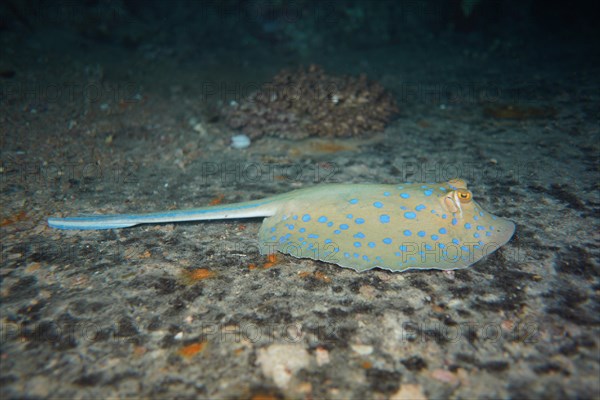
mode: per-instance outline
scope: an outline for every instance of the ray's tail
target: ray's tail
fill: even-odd
[[[60,218],[51,217],[47,219],[48,227],[66,230],[100,230],[132,227],[141,224],[147,224],[192,221],[264,217],[272,216],[276,211],[276,202],[272,199],[267,199],[240,203],[191,209],[139,214],[90,215]]]

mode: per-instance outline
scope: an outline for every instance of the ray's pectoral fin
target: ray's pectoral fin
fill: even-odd
[[[375,267],[377,264],[363,259],[342,256],[352,250],[342,241],[330,238],[331,223],[325,217],[313,218],[308,214],[297,214],[283,211],[271,217],[265,219],[259,231],[259,245],[262,254],[270,254],[276,251],[298,258],[308,258],[334,264],[358,271],[364,271]]]

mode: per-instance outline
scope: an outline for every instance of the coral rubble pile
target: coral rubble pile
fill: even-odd
[[[358,77],[346,76],[329,76],[318,66],[312,65],[307,68],[299,68],[295,70],[282,70],[268,83],[239,103],[233,102],[225,106],[224,113],[225,120],[229,126],[242,132],[252,138],[268,135],[285,138],[298,139],[310,136],[337,137],[363,135],[373,132],[382,131],[397,111],[397,107],[393,96],[378,83],[370,81],[363,75]]]

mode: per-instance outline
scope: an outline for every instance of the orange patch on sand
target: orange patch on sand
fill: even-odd
[[[137,358],[142,357],[147,351],[147,349],[143,346],[135,346],[133,350],[133,356]]]
[[[330,283],[331,281],[331,277],[330,279],[327,275],[320,271],[316,271],[312,273],[307,271],[303,271],[298,273],[299,278],[306,278],[310,276],[313,276],[318,280],[322,281],[326,283]]]
[[[269,268],[273,266],[278,262],[278,258],[276,254],[274,253],[267,255],[267,261],[263,266],[264,269]]]
[[[223,199],[224,199],[224,195],[223,194],[219,194],[218,196],[212,199],[209,203],[210,206],[218,205],[221,204]]]
[[[520,120],[540,118],[552,118],[557,114],[557,110],[551,107],[515,106],[517,105],[496,105],[494,106],[486,107],[484,110],[484,114],[489,117],[500,119],[507,119]]]
[[[213,277],[215,273],[207,269],[201,268],[202,269],[197,269],[189,271],[184,271],[183,274],[183,278],[190,283],[192,283]]]
[[[151,256],[151,252],[148,250],[145,251],[141,254],[139,258],[143,259],[150,258]]]
[[[40,269],[41,265],[38,261],[27,266],[26,271],[28,273],[32,273]]]
[[[197,280],[201,280],[209,278],[214,276],[215,274],[211,271],[207,269],[197,269],[193,271],[191,271],[190,277],[193,279]]]
[[[326,283],[330,283],[331,282],[331,278],[330,278],[322,272],[318,271],[317,270],[314,274],[315,278],[322,281]]]
[[[333,142],[325,141],[315,141],[310,144],[311,149],[314,150],[325,153],[334,153],[342,151],[354,150],[355,148],[345,144]]]
[[[205,346],[206,342],[197,342],[183,347],[183,348],[179,349],[178,354],[179,354],[185,357],[192,357],[202,351]]]
[[[267,255],[267,260],[262,266],[263,269],[265,269],[273,267],[278,262],[278,258],[276,254],[275,253]],[[253,263],[252,263],[248,265],[248,269],[250,270],[254,270],[260,267]]]
[[[432,311],[438,313],[444,313],[445,311],[444,307],[437,304],[432,304],[431,307]]]
[[[242,354],[245,350],[244,348],[239,348],[234,350],[234,355],[238,356],[238,355]]]
[[[4,219],[0,222],[0,226],[4,226],[9,225],[22,220],[26,218],[27,214],[23,211],[21,211],[21,212],[10,217]]]

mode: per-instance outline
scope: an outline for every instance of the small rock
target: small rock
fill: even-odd
[[[417,384],[402,384],[399,390],[394,394],[390,398],[390,400],[427,400],[427,397],[423,394],[421,386]]]
[[[431,376],[435,379],[442,382],[447,383],[453,386],[457,386],[460,382],[458,377],[453,373],[447,370],[441,369],[437,369],[433,371],[432,370]]]
[[[367,285],[363,285],[359,288],[359,292],[361,296],[369,300],[371,300],[375,298],[376,290],[373,286]]]
[[[203,123],[201,122],[199,122],[193,125],[193,130],[200,134],[201,137],[205,137],[208,136],[207,130]]]
[[[232,141],[231,146],[232,147],[236,149],[244,149],[250,146],[251,142],[250,138],[243,134],[239,134],[241,135],[236,135],[232,137]]]
[[[362,356],[370,355],[373,351],[373,347],[369,345],[358,344],[354,344],[350,346],[355,352]]]
[[[301,345],[283,344],[274,344],[266,348],[259,350],[257,361],[261,366],[263,374],[273,380],[278,387],[282,389],[286,388],[293,375],[299,370],[308,366],[310,361],[310,357],[307,351]]]
[[[329,353],[327,350],[321,347],[318,347],[315,352],[316,360],[318,366],[321,366],[329,363],[330,362]]]

